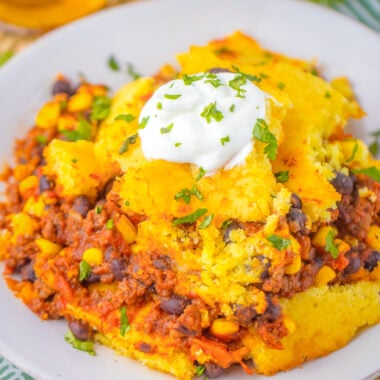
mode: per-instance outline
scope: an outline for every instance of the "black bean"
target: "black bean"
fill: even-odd
[[[73,209],[77,212],[84,218],[88,215],[87,214],[91,208],[92,207],[91,204],[90,200],[84,195],[78,195],[80,196],[76,197],[73,203]]]
[[[78,339],[83,341],[87,341],[90,340],[91,336],[91,330],[89,325],[85,322],[81,320],[68,320],[68,325],[73,335]]]
[[[105,199],[108,193],[111,191],[116,178],[114,176],[107,181],[102,190],[99,194],[98,199]]]
[[[335,177],[331,182],[331,183],[337,192],[343,195],[347,195],[352,193],[353,192],[354,184],[353,180],[351,176],[347,176],[341,172],[337,172]]]
[[[184,326],[180,324],[176,329],[178,331],[184,335],[187,336],[196,336],[197,334],[198,333],[194,330],[191,330],[185,326]]]
[[[291,203],[292,207],[299,209],[302,209],[302,201],[298,195],[294,193],[292,193],[291,196]]]
[[[46,176],[42,175],[41,175],[39,179],[39,190],[41,194],[43,192],[50,189],[51,188],[51,184],[49,180]]]
[[[254,306],[238,306],[236,310],[235,315],[239,323],[243,325],[249,325],[255,318],[256,320],[257,313]]]
[[[111,270],[116,280],[120,281],[121,280],[125,277],[124,270],[126,269],[127,265],[127,263],[125,259],[123,258],[116,258],[111,260]]]
[[[273,302],[270,296],[268,294],[266,295],[267,307],[263,315],[268,321],[273,322],[281,315],[281,309],[279,305],[273,303]]]
[[[34,262],[32,261],[22,267],[21,270],[21,279],[24,281],[34,282],[36,279],[36,275],[34,269]]]
[[[225,229],[223,236],[223,239],[225,243],[231,243],[231,239],[230,235],[233,230],[240,229],[241,227],[239,223],[235,221],[232,221]]]
[[[74,92],[71,85],[69,81],[62,79],[63,80],[58,80],[55,82],[54,83],[52,87],[52,95],[61,94],[59,93],[64,93],[70,96],[73,95]]]
[[[353,255],[349,256],[349,262],[348,266],[344,269],[344,274],[348,275],[351,274],[358,272],[361,266],[361,261],[357,254],[351,254]]]
[[[204,375],[211,379],[212,379],[218,378],[223,375],[224,370],[223,367],[222,367],[215,363],[210,362],[205,364],[205,370]]]
[[[138,344],[138,350],[145,353],[151,353],[152,351],[152,347],[147,343],[143,343],[145,342]]]
[[[184,310],[186,307],[190,302],[188,299],[179,295],[174,294],[169,298],[162,299],[160,302],[160,308],[167,313],[171,315],[181,315]]]
[[[231,73],[231,71],[229,69],[217,67],[215,67],[208,70],[209,74],[210,73],[216,74],[226,72]]]
[[[84,282],[87,286],[87,284],[96,283],[100,282],[101,276],[97,274],[91,273],[89,277],[84,280]]]
[[[305,231],[306,222],[307,220],[305,215],[301,210],[297,208],[291,207],[287,215],[287,219],[290,231],[294,233],[301,232]]]
[[[367,258],[364,262],[364,268],[371,272],[376,268],[378,263],[380,260],[380,252],[375,250],[374,250],[370,252],[368,257]]]
[[[169,269],[171,267],[170,263],[170,259],[168,256],[162,255],[153,260],[153,265],[156,269],[163,270]]]

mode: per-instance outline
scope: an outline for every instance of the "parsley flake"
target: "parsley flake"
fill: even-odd
[[[4,65],[9,59],[13,57],[14,53],[12,51],[8,50],[0,54],[0,67]]]
[[[230,142],[230,138],[227,134],[227,136],[223,137],[220,139],[221,143],[223,146],[227,143]]]
[[[195,374],[196,376],[200,376],[204,374],[202,373],[204,373],[206,368],[205,369],[205,365],[200,365],[196,366],[195,370]]]
[[[192,185],[194,186],[190,189],[186,189],[188,188],[183,189],[176,194],[174,198],[178,201],[180,199],[181,199],[187,204],[189,204],[192,195],[196,197],[200,200],[203,200],[203,196],[201,192],[198,189],[196,185]]]
[[[90,265],[87,261],[83,260],[82,259],[79,265],[79,281],[83,281],[87,279],[91,274],[91,269]]]
[[[242,72],[238,67],[233,65],[232,68],[239,74],[243,76],[248,80],[250,81],[254,81],[258,83],[262,82],[261,81],[261,78],[254,75]]]
[[[120,71],[120,66],[115,57],[114,56],[110,56],[108,60],[108,65],[111,70],[116,71]]]
[[[198,227],[200,229],[204,229],[210,226],[211,223],[214,217],[214,214],[210,214],[210,215],[205,216],[201,222]]]
[[[146,126],[149,120],[150,116],[148,116],[143,118],[142,118],[141,122],[139,124],[139,129],[144,129]]]
[[[258,119],[253,129],[252,133],[254,138],[259,141],[267,144],[264,149],[264,152],[270,160],[274,160],[276,157],[278,148],[276,136],[270,132],[267,124],[264,119]]]
[[[127,73],[135,80],[140,78],[141,76],[135,69],[133,64],[129,63],[127,63]]]
[[[72,141],[85,140],[91,141],[92,133],[92,128],[91,124],[84,119],[80,118],[76,129],[72,130],[66,129],[68,130],[62,130],[61,133],[68,141]]]
[[[235,104],[232,104],[229,109],[229,110],[232,114],[235,110]]]
[[[156,108],[161,110],[162,108],[162,103],[160,102],[158,102],[156,106]]]
[[[112,229],[114,226],[114,220],[115,219],[111,218],[106,222],[106,228],[108,229]]]
[[[222,120],[224,117],[223,113],[216,108],[216,102],[212,103],[208,104],[210,105],[205,106],[200,116],[204,117],[206,119],[207,123],[211,123],[211,119],[213,119],[218,122]]]
[[[125,305],[120,308],[120,335],[123,336],[130,331],[131,327],[129,323]]]
[[[281,82],[280,81],[277,85],[277,87],[281,90],[282,90],[286,87],[285,83]]]
[[[173,145],[176,147],[178,147],[182,145],[182,143],[181,142],[177,142]]]
[[[162,128],[160,128],[160,132],[161,134],[165,134],[170,133],[174,125],[174,123],[172,123],[166,127]]]
[[[289,171],[281,171],[274,173],[277,182],[282,183],[287,182],[289,179]]]
[[[184,74],[182,79],[183,79],[185,85],[191,85],[193,82],[198,81],[204,78],[205,74],[197,75],[188,75]]]
[[[100,121],[103,120],[110,114],[111,100],[109,97],[103,96],[96,96],[94,99],[92,106],[91,113],[91,120],[96,120]]]
[[[324,98],[331,98],[332,95],[331,94],[329,91],[326,91],[324,96],[326,97]]]
[[[167,99],[174,100],[179,98],[183,95],[179,94],[164,94],[164,97]]]
[[[346,161],[346,163],[348,163],[352,161],[354,159],[359,147],[357,141],[354,146],[350,156]]]
[[[339,252],[337,247],[334,242],[334,240],[335,234],[333,230],[331,230],[327,233],[325,241],[325,250],[330,253],[333,258],[335,259],[339,256]]]
[[[127,200],[125,200],[124,205],[126,206],[130,206],[130,202]]]
[[[68,330],[64,337],[67,342],[71,344],[74,348],[78,349],[78,350],[86,352],[91,355],[95,357],[96,353],[94,349],[94,343],[91,341],[84,341],[80,340],[74,336],[72,332]]]
[[[44,135],[39,135],[35,137],[36,142],[42,145],[46,145],[47,143],[47,137]]]
[[[205,176],[206,172],[206,170],[201,166],[199,169],[198,173],[196,177],[196,181],[198,181]]]
[[[273,234],[265,238],[271,243],[273,247],[281,251],[282,250],[286,249],[291,243],[289,239]]]
[[[103,208],[103,206],[96,206],[95,210],[96,214],[100,214],[102,212]]]
[[[229,86],[236,91],[237,91],[237,95],[236,96],[240,98],[245,98],[246,89],[241,88],[246,84],[247,80],[245,76],[241,74],[237,74],[234,78],[228,82]]]
[[[70,161],[74,164],[76,164],[78,161],[78,159],[74,158]]]
[[[129,123],[136,119],[136,117],[134,115],[130,114],[121,114],[119,115],[114,119],[115,121],[120,120],[124,121],[128,123]]]
[[[378,140],[380,136],[380,130],[379,130],[372,132],[370,135],[374,137],[374,141],[370,144],[369,149],[369,150],[373,156],[376,156],[379,150],[379,144]]]
[[[377,168],[373,166],[371,167],[360,169],[354,169],[351,171],[355,174],[362,174],[367,176],[375,180],[376,181],[380,182],[380,170]]]
[[[194,212],[193,213],[180,218],[177,218],[173,220],[172,224],[175,226],[182,224],[193,223],[195,223],[197,219],[204,215],[208,210],[204,208],[200,209],[198,209]]]
[[[211,85],[215,88],[219,88],[217,87],[223,86],[223,84],[219,78],[218,78],[216,74],[210,73],[206,76],[205,84],[206,83],[212,84]]]
[[[226,220],[222,223],[221,228],[224,229],[228,227],[233,221],[229,219],[227,220]]]
[[[125,139],[121,146],[119,150],[119,155],[121,155],[125,153],[128,149],[130,144],[135,144],[138,136],[137,134],[133,134]]]

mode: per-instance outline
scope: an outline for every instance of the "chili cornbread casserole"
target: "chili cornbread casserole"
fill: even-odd
[[[248,373],[272,374],[291,368],[344,346],[360,328],[380,321],[380,225],[380,163],[373,158],[364,143],[343,131],[348,119],[364,116],[346,79],[324,80],[311,62],[297,60],[265,50],[241,32],[178,55],[181,71],[165,65],[154,77],[140,78],[124,86],[111,100],[105,86],[82,82],[75,90],[63,76],[53,85],[53,98],[42,107],[26,137],[16,142],[14,166],[3,171],[7,200],[1,204],[1,259],[5,261],[5,280],[14,293],[41,319],[66,318],[69,328],[66,338],[74,347],[94,354],[93,341],[98,341],[153,368],[186,380],[203,374],[215,379],[236,362]]]

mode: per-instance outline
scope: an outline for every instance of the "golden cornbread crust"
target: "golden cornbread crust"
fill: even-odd
[[[102,343],[153,368],[186,380],[204,374],[211,378],[222,376],[225,369],[237,364],[247,373],[271,374],[293,368],[311,359],[325,355],[346,345],[360,328],[380,322],[380,163],[374,159],[363,142],[346,133],[344,129],[349,119],[364,116],[346,77],[327,82],[312,62],[301,61],[265,50],[249,36],[237,32],[203,46],[194,46],[178,56],[181,70],[166,65],[155,75],[128,83],[111,98],[105,86],[83,82],[75,89],[65,77],[59,76],[53,88],[53,97],[39,111],[34,125],[23,139],[16,141],[15,165],[3,171],[7,200],[0,204],[0,259],[5,261],[4,277],[12,291],[42,319],[66,318],[69,328],[66,339],[76,348],[93,353],[93,340]],[[257,125],[252,120],[252,128],[268,128],[278,149],[275,159],[267,154],[266,143],[253,138],[253,148],[243,164],[206,176],[194,165],[146,159],[141,150],[138,119],[144,104],[159,87],[171,80],[228,69],[242,80],[250,80],[266,93],[266,120]],[[201,217],[185,219],[205,209]]]

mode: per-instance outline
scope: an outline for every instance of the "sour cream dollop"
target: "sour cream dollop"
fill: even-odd
[[[139,134],[141,141],[142,152],[147,159],[161,159],[172,162],[194,164],[205,169],[209,175],[221,168],[229,169],[243,162],[252,149],[253,144],[252,135],[252,130],[258,119],[265,119],[265,93],[252,83],[247,75],[240,73],[220,72],[222,73],[201,73],[168,82],[157,90],[144,106],[140,114],[139,121],[140,127]]]

